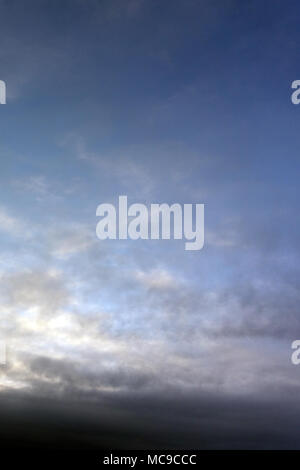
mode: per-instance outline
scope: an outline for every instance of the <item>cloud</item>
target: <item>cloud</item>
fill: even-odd
[[[79,223],[72,223],[64,227],[50,230],[47,234],[47,238],[49,246],[49,250],[52,255],[60,259],[66,259],[73,255],[84,252],[92,247],[95,243],[95,238],[89,227]]]
[[[62,198],[55,189],[47,180],[45,176],[41,175],[36,175],[34,176],[30,176],[24,180],[19,179],[12,182],[13,186],[22,191],[28,192],[33,194],[35,198],[38,202],[42,202],[46,201],[49,202],[59,202]]]
[[[32,227],[19,217],[12,215],[8,209],[2,206],[0,209],[0,231],[5,233],[12,237],[17,237],[30,238],[33,234]]]
[[[2,275],[1,282],[1,294],[7,305],[10,305],[14,308],[23,310],[30,309],[37,309],[38,312],[44,315],[50,315],[55,313],[58,309],[64,305],[68,298],[68,294],[57,274],[51,271],[34,271],[28,270],[8,275]]]
[[[137,271],[136,275],[136,279],[142,283],[146,287],[150,289],[157,289],[176,288],[177,284],[177,278],[173,277],[171,273],[164,269],[154,269],[149,272]]]
[[[28,358],[26,372],[31,375],[31,388],[1,393],[0,405],[2,418],[0,432],[5,428],[6,436],[10,429],[9,423],[13,426],[15,447],[22,437],[26,443],[37,444],[37,429],[39,429],[41,445],[71,447],[76,443],[78,448],[132,448],[133,441],[140,449],[174,448],[229,449],[264,449],[298,447],[297,440],[293,437],[297,429],[300,409],[296,394],[289,394],[290,390],[299,391],[299,384],[289,382],[281,374],[281,368],[270,370],[274,375],[268,377],[268,388],[259,392],[252,390],[246,380],[243,394],[222,393],[215,383],[207,390],[200,387],[190,389],[172,385],[157,388],[167,377],[163,374],[155,374],[126,366],[119,369],[108,368],[106,372],[98,364],[98,372],[91,371],[91,363],[80,366],[70,361],[55,360],[40,356]],[[216,379],[224,366],[223,358],[227,356],[227,350],[220,346],[217,362]],[[287,399],[270,392],[282,379]],[[195,376],[202,369],[198,367],[189,372]],[[232,371],[226,367],[229,383],[232,378]],[[31,418],[25,427],[21,424],[27,421],[27,417]],[[267,365],[262,356],[259,363]],[[242,356],[247,371],[248,365]],[[165,370],[171,369],[168,362]],[[26,435],[19,430],[26,429]],[[198,381],[203,382],[202,374]],[[22,414],[17,413],[21,408]]]
[[[4,152],[2,177],[5,197],[11,203],[0,208],[0,231],[3,239],[0,280],[1,338],[6,337],[8,364],[0,370],[0,435],[11,435],[32,443],[40,438],[54,446],[55,439],[91,447],[108,444],[118,447],[155,448],[249,448],[299,446],[296,438],[300,413],[298,373],[290,361],[290,344],[299,330],[299,236],[296,159],[282,161],[280,133],[271,119],[282,119],[282,113],[270,113],[269,90],[260,89],[259,77],[268,75],[269,71],[239,63],[237,57],[256,57],[256,46],[267,42],[253,39],[252,23],[239,39],[236,34],[249,12],[242,7],[227,38],[229,47],[218,49],[216,39],[227,27],[236,1],[217,8],[214,2],[189,0],[172,4],[132,0],[73,2],[30,2],[0,2],[0,59],[12,106],[4,107],[6,115],[3,149],[17,146],[13,152]],[[206,243],[202,253],[187,253],[174,241],[98,241],[95,235],[97,204],[116,201],[119,194],[127,194],[130,203],[206,203]],[[272,35],[268,29],[262,36],[268,41],[260,59],[268,63]],[[252,95],[257,92],[258,109],[254,111]],[[189,60],[195,49],[202,61]],[[274,138],[266,145],[267,129]],[[288,133],[290,149],[297,145]],[[252,83],[248,91],[242,83]],[[8,129],[13,119],[14,133]],[[242,113],[237,103],[244,103]]]

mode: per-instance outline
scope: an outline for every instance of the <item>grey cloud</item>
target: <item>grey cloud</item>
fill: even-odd
[[[146,393],[139,395],[124,392],[120,394],[86,395],[86,401],[79,402],[71,395],[62,395],[59,401],[48,398],[40,398],[34,401],[34,395],[27,395],[22,392],[13,392],[8,396],[2,393],[0,404],[2,420],[0,432],[9,437],[12,426],[15,446],[22,442],[35,444],[59,447],[78,446],[84,449],[115,448],[131,449],[133,445],[138,449],[184,449],[188,448],[215,449],[271,449],[298,448],[297,435],[299,412],[299,405],[296,400],[280,402],[273,400],[268,402],[257,396],[233,399],[216,394],[180,394],[169,391],[165,394]],[[37,428],[40,434],[37,440]],[[22,414],[17,413],[21,408]]]
[[[64,390],[70,390],[72,394],[77,390],[95,390],[107,387],[110,387],[116,390],[121,389],[139,390],[145,388],[154,381],[154,377],[137,369],[131,368],[125,365],[121,368],[120,366],[107,368],[100,363],[98,371],[92,370],[86,362],[82,364],[73,362],[70,360],[60,360],[47,357],[34,357],[29,364],[30,370],[37,378],[37,383],[41,382],[45,379],[54,382],[54,389],[58,380],[58,388]]]
[[[28,270],[23,272],[19,272],[10,275],[2,276],[1,283],[1,292],[3,300],[16,309],[25,309],[37,307],[44,314],[49,315],[53,314],[61,307],[66,304],[69,298],[69,294],[61,279],[60,279],[53,273],[45,271],[37,271]]]

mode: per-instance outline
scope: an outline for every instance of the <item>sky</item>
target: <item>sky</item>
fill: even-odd
[[[30,446],[137,449],[299,449],[298,428],[300,416],[300,369],[291,363],[291,343],[300,337],[299,198],[299,138],[300,108],[291,103],[291,83],[299,78],[299,3],[293,0],[226,0],[59,0],[0,0],[0,79],[7,83],[7,105],[0,105],[0,273],[1,337],[7,346],[7,364],[0,367],[0,441]],[[205,245],[201,251],[185,251],[182,240],[99,240],[96,235],[96,207],[102,203],[117,204],[119,195],[127,195],[129,203],[205,204]]]

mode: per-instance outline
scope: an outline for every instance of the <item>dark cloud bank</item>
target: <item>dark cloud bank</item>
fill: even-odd
[[[300,415],[300,407],[295,386],[267,387],[260,392],[246,393],[237,396],[231,393],[210,392],[187,390],[164,384],[163,378],[129,370],[95,376],[91,374],[82,375],[75,364],[43,358],[36,358],[31,361],[30,367],[36,378],[26,390],[1,393],[0,408],[1,417],[0,430],[1,446],[11,448],[79,451],[84,450],[96,451],[110,449],[299,449],[298,431]],[[60,379],[59,386],[47,381],[55,378]],[[105,391],[96,391],[98,385],[107,387]],[[91,389],[83,388],[87,384],[91,385]]]

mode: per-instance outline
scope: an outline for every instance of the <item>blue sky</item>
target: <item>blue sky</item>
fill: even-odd
[[[148,407],[151,411],[151,426],[157,427],[156,405],[171,395],[175,401],[165,412],[166,426],[158,445],[177,446],[192,439],[188,432],[169,437],[173,405],[178,412],[178,428],[188,412],[195,443],[210,447],[280,447],[299,446],[292,438],[300,410],[295,397],[287,404],[286,395],[296,397],[299,390],[299,373],[290,361],[290,345],[299,332],[299,269],[298,172],[300,108],[291,103],[291,82],[299,78],[299,6],[296,1],[172,1],[140,0],[0,1],[0,78],[7,84],[7,105],[0,107],[0,131],[1,193],[0,206],[2,335],[8,343],[8,364],[0,376],[0,401],[21,400],[26,409],[28,396],[50,401],[59,414],[58,399],[66,401],[68,395],[83,415],[97,402],[101,421],[103,400],[109,398],[116,432],[124,425],[131,437],[139,433]],[[119,195],[126,194],[130,203],[205,203],[205,248],[198,252],[186,252],[182,241],[101,241],[96,238],[96,207],[103,202],[116,202]],[[128,421],[117,410],[121,400],[136,400],[137,407],[127,405]],[[251,410],[255,402],[268,417],[266,425]],[[215,419],[215,410],[223,406],[232,418],[232,427],[222,414]],[[189,415],[190,399],[200,411],[198,420]],[[286,419],[286,427],[276,436],[277,419]],[[279,405],[281,416],[275,417],[267,406]],[[150,445],[145,436],[135,443],[141,447]],[[201,417],[201,410],[208,409],[209,419]]]

